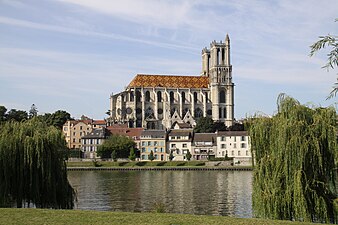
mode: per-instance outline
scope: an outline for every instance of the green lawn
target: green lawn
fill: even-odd
[[[8,225],[13,224],[23,224],[27,225],[31,224],[33,225],[46,224],[50,225],[57,224],[68,224],[72,225],[77,224],[99,224],[97,225],[106,224],[117,224],[115,225],[132,224],[143,225],[147,224],[164,225],[196,225],[200,224],[207,225],[227,224],[244,225],[277,225],[281,224],[285,225],[310,224],[312,223],[305,223],[285,221],[254,219],[243,219],[219,216],[207,216],[178,214],[156,213],[139,213],[117,212],[107,212],[78,210],[59,210],[37,209],[23,209],[8,208],[4,209],[0,209],[0,224],[4,224]]]
[[[205,162],[195,161],[174,161],[170,162],[160,161],[146,162],[148,161],[134,162],[136,161],[128,162],[119,162],[107,161],[103,161],[101,162],[97,162],[98,165],[104,167],[146,167],[167,166],[205,166]],[[67,167],[93,167],[95,166],[93,162],[89,161],[90,162],[67,162]]]

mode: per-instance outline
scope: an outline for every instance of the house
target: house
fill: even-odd
[[[143,130],[141,134],[140,141],[141,145],[140,147],[141,149],[140,154],[141,160],[149,160],[149,156],[152,150],[154,156],[154,160],[157,161],[168,161],[168,159],[169,155],[167,154],[166,147],[166,131],[162,130]]]
[[[220,131],[216,133],[217,135],[217,148],[216,157],[222,158],[226,156],[228,157],[232,157],[234,162],[234,165],[251,165],[252,159],[251,149],[250,144],[250,136],[249,136],[247,131]]]
[[[186,155],[188,152],[188,150],[191,154],[191,146],[193,130],[191,129],[182,129],[176,130],[174,129],[169,131],[168,136],[168,140],[167,145],[168,153],[173,155],[174,158],[171,160],[177,161],[181,161],[186,160]]]
[[[89,133],[81,137],[81,141],[82,145],[81,149],[83,153],[83,158],[89,158],[94,159],[92,158],[97,158],[97,152],[98,146],[102,144],[107,137],[108,136],[107,131],[104,127],[100,127],[102,128],[94,129]]]
[[[211,158],[215,158],[216,156],[216,150],[217,146],[216,144],[217,138],[216,140],[217,135],[214,133],[195,133],[194,136],[191,148],[192,148],[192,159],[197,160],[208,160],[211,156]]]

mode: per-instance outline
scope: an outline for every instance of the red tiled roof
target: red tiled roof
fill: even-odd
[[[209,82],[209,78],[205,76],[187,76],[165,75],[153,75],[137,74],[133,80],[132,80],[128,86],[129,87],[157,87],[178,88],[208,88]]]
[[[143,130],[145,129],[141,128],[132,128],[124,127],[117,128],[113,126],[108,126],[107,129],[108,130],[110,134],[119,135],[127,136],[132,138],[135,137],[137,138],[135,139],[139,139]]]
[[[92,124],[103,125],[107,124],[106,123],[106,121],[104,120],[93,120]]]

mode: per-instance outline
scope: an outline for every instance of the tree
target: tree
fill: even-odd
[[[128,158],[130,151],[131,148],[135,148],[135,142],[127,136],[113,135],[106,140],[105,140],[103,144],[98,147],[97,154],[99,156],[102,158],[110,158],[113,151],[117,152],[116,153],[117,158]]]
[[[154,158],[154,154],[152,150],[151,151],[149,155],[148,154],[148,158],[151,162],[152,161],[156,158]]]
[[[171,152],[170,150],[169,159],[171,162],[173,159],[174,158],[172,150]]]
[[[310,56],[312,56],[317,52],[322,49],[326,47],[330,47],[331,51],[327,54],[327,62],[322,68],[329,70],[329,69],[333,69],[338,66],[338,36],[327,34],[329,35],[324,36],[320,36],[318,41],[314,43],[314,44],[310,46],[311,50],[310,52]],[[332,97],[336,96],[336,95],[338,91],[338,82],[336,82],[335,82],[332,90],[327,98],[328,99],[332,98]],[[334,21],[337,22],[338,18]],[[338,81],[338,77],[337,76],[337,81]]]
[[[18,208],[32,203],[39,208],[62,208],[66,209],[73,208],[75,193],[68,181],[66,165],[63,156],[63,151],[66,147],[65,141],[61,131],[53,127],[50,127],[36,118],[21,122],[12,120],[3,124],[0,131],[0,207],[11,207],[15,203]]]
[[[136,157],[135,150],[136,149],[132,148],[131,147],[129,157],[128,158],[133,161],[135,161]]]
[[[116,162],[117,160],[117,154],[116,150],[113,150],[111,154],[111,158],[114,159],[112,160]]]
[[[27,120],[28,119],[28,115],[26,111],[19,110],[13,109],[12,109],[7,113],[6,117],[7,121],[8,121],[12,120],[20,122],[24,120]]]
[[[207,133],[214,132],[213,125],[214,127],[214,123],[212,119],[213,118],[207,117],[202,117],[198,119],[195,127],[194,130],[197,133]]]
[[[192,156],[189,150],[188,150],[186,154],[186,158],[189,162]]]
[[[70,113],[67,112],[63,110],[58,110],[52,114],[51,115],[49,121],[49,125],[55,126],[56,127],[60,129],[62,129],[62,127],[67,120],[71,120],[72,119]]]
[[[336,118],[335,108],[308,108],[292,98],[281,94],[278,99],[278,113],[271,118],[263,117],[257,117],[249,121],[250,125],[249,133],[251,138],[251,147],[255,157],[255,162],[253,188],[253,207],[255,216],[276,219],[323,222],[337,222],[337,200],[333,200],[337,197],[335,182],[336,178],[335,169],[335,161],[337,157]]]
[[[37,116],[38,111],[36,106],[34,105],[36,104],[32,104],[31,109],[29,111],[28,117],[31,118],[35,117],[36,116]]]
[[[4,106],[0,106],[0,123],[5,121],[6,120],[6,116],[7,108]]]

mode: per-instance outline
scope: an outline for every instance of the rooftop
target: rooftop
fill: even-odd
[[[137,74],[128,86],[129,88],[136,87],[157,87],[178,88],[208,88],[209,82],[208,77],[204,76],[196,76],[162,75],[155,75]]]

